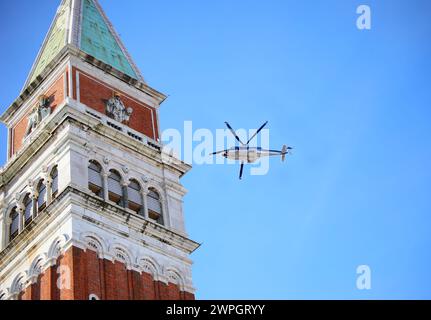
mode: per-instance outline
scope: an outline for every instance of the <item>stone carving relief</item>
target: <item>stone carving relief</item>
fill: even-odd
[[[43,120],[51,114],[51,111],[50,100],[48,97],[44,96],[40,96],[39,99],[38,104],[32,111],[28,117],[28,124],[26,129],[25,138],[32,133]]]
[[[130,120],[130,118],[133,112],[133,108],[126,108],[119,94],[115,93],[114,93],[113,97],[107,101],[106,106],[106,114],[110,117],[119,122],[122,123],[128,124]]]

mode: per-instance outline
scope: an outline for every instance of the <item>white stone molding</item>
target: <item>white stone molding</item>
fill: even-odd
[[[108,175],[110,174],[111,170],[113,170],[117,172],[120,175],[121,179],[121,183],[124,183],[125,179],[125,176],[122,169],[121,170],[121,166],[113,162],[112,161],[108,167],[107,166],[107,171]]]
[[[108,166],[111,160],[110,159],[108,156],[104,156],[103,159],[103,163],[107,166]]]
[[[41,253],[33,261],[30,266],[30,268],[28,272],[29,281],[33,284],[37,283],[39,275],[43,274],[44,268],[45,264],[46,265],[47,258],[46,254]]]
[[[123,165],[122,168],[123,173],[126,175],[128,175],[130,170],[129,171],[129,167],[125,165]]]
[[[90,294],[89,296],[89,300],[100,300],[100,298],[95,294]]]
[[[67,235],[63,234],[55,239],[52,243],[48,251],[47,256],[47,263],[46,261],[47,266],[52,266],[56,265],[58,257],[60,257],[63,252],[64,254],[65,248],[66,250],[66,245],[68,241],[69,240]]]
[[[20,272],[15,278],[12,283],[10,290],[11,295],[10,299],[13,300],[17,300],[18,296],[25,288],[26,281],[26,277],[25,274],[21,273]]]
[[[153,278],[156,282],[160,280],[160,275],[162,274],[160,265],[151,257],[149,256],[145,256],[138,259],[137,263],[141,270],[145,273],[151,274]]]
[[[172,266],[168,266],[170,267],[166,268],[165,276],[170,284],[171,283],[172,283],[176,285],[180,288],[181,291],[185,291],[185,282],[184,277],[183,277],[181,272],[176,268]]]
[[[128,248],[120,244],[116,243],[110,246],[109,253],[112,255],[114,260],[122,263],[126,265],[127,269],[130,270],[132,269],[133,265],[132,261],[134,261],[133,256],[133,255]]]
[[[85,232],[80,235],[81,242],[84,243],[85,247],[90,250],[95,251],[98,253],[99,258],[103,259],[105,257],[105,253],[108,252],[108,246],[105,242],[103,238],[99,237],[96,233],[92,232]]]

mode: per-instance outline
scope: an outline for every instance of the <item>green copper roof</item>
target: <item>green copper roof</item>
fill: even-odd
[[[144,81],[139,71],[136,67],[127,51],[104,13],[97,0],[63,0],[57,11],[55,18],[28,78],[25,87],[31,83],[48,65],[59,53],[68,44],[73,46],[135,79]]]
[[[127,58],[125,54],[122,50],[115,37],[112,33],[104,19],[92,0],[84,0],[83,5],[81,43],[81,49],[87,53],[108,64],[128,75],[136,79],[138,78]]]
[[[66,29],[68,17],[70,16],[70,6],[71,0],[67,0],[62,3],[58,10],[56,17],[46,40],[46,42],[38,60],[36,65],[34,66],[34,70],[30,79],[31,83],[43,70],[61,50],[65,46],[66,42]]]

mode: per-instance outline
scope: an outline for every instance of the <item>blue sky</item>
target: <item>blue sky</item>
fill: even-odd
[[[101,0],[103,6],[149,84],[170,97],[161,108],[161,128],[182,128],[184,120],[191,120],[195,128],[221,129],[226,119],[237,128],[255,128],[269,119],[272,148],[279,148],[286,143],[296,147],[295,154],[283,165],[279,159],[272,159],[270,173],[265,176],[249,176],[247,171],[243,182],[238,181],[238,166],[197,166],[182,180],[189,192],[185,199],[185,216],[190,237],[204,244],[191,258],[195,261],[194,278],[198,299],[302,299],[431,298],[431,196],[431,128],[429,121],[431,114],[431,44],[431,1],[361,1],[339,0],[316,1],[194,0],[123,1]],[[1,50],[0,107],[3,112],[18,95],[52,19],[59,1],[49,0],[23,0],[18,2],[0,1],[0,36]],[[362,4],[370,5],[372,13],[372,30],[360,32],[356,27],[356,8]],[[367,291],[356,290],[356,267],[363,264],[369,265],[372,271],[372,289]],[[6,161],[6,129],[1,129],[1,163]]]

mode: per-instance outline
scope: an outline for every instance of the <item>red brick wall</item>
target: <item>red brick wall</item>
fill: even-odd
[[[40,287],[41,281],[42,276],[40,275],[36,283],[31,285],[31,300],[40,300],[41,298],[40,294],[41,290],[41,285]]]
[[[57,287],[57,266],[53,266],[49,268],[42,274],[42,275],[40,279],[40,299],[43,300],[58,300]]]
[[[158,296],[156,293],[157,282],[153,281],[153,279],[152,275],[147,273],[143,273],[141,277],[141,278],[144,300],[155,300]]]
[[[73,98],[77,100],[76,76],[79,71],[80,93],[80,102],[105,115],[105,107],[106,101],[110,99],[114,91],[120,93],[122,99],[126,107],[130,107],[134,110],[128,125],[133,129],[155,140],[159,139],[158,130],[157,113],[155,109],[142,102],[136,100],[117,89],[112,87],[101,81],[74,68],[72,69],[72,84],[69,83],[69,70],[65,70],[66,74],[66,80],[62,74],[47,91],[42,93],[50,98],[52,111],[60,104],[64,101],[66,95],[68,95],[70,85],[73,85]],[[28,122],[28,115],[32,112],[30,111],[21,119],[17,123],[11,130],[10,134],[12,138],[9,155],[12,156],[18,152],[21,148]],[[65,86],[65,79],[66,81],[66,89]],[[36,106],[37,102],[33,105]]]
[[[21,119],[17,123],[12,130],[12,135],[13,137],[11,145],[10,155],[16,154],[19,150],[21,148],[28,122],[28,115],[32,112],[30,111]],[[47,91],[42,94],[46,95],[50,99],[52,112],[54,111],[57,106],[63,102],[65,98],[64,89],[64,75],[61,75]],[[36,106],[38,102],[35,102],[34,107]]]
[[[84,272],[82,272],[83,276],[83,281],[87,283],[87,286],[85,290],[94,294],[101,298],[104,291],[104,287],[103,284],[104,280],[102,276],[104,275],[103,268],[103,261],[99,261],[98,257],[96,252],[92,251],[87,251],[86,254],[85,264],[86,265],[81,266],[84,268]],[[79,253],[78,251],[78,255],[82,255]]]
[[[133,129],[155,140],[158,139],[157,114],[155,109],[142,102],[136,100],[116,88],[112,87],[100,80],[78,70],[73,70],[76,78],[76,71],[79,71],[79,88],[80,102],[93,109],[105,115],[106,103],[112,96],[114,91],[119,93],[125,106],[133,108],[133,113],[131,116],[129,126]],[[74,93],[75,99],[76,97],[76,93]]]
[[[167,285],[163,282],[155,281],[150,274],[127,270],[125,265],[117,261],[113,263],[111,261],[99,258],[96,252],[88,250],[85,253],[83,250],[73,247],[62,256],[58,260],[56,265],[46,270],[38,279],[36,283],[26,288],[26,290],[19,295],[18,299],[23,300],[88,300],[90,294],[94,294],[103,300],[195,300],[193,293],[181,292],[176,284],[171,284]],[[71,278],[71,285],[70,289],[65,288],[57,289],[58,276],[58,266],[69,267]]]

